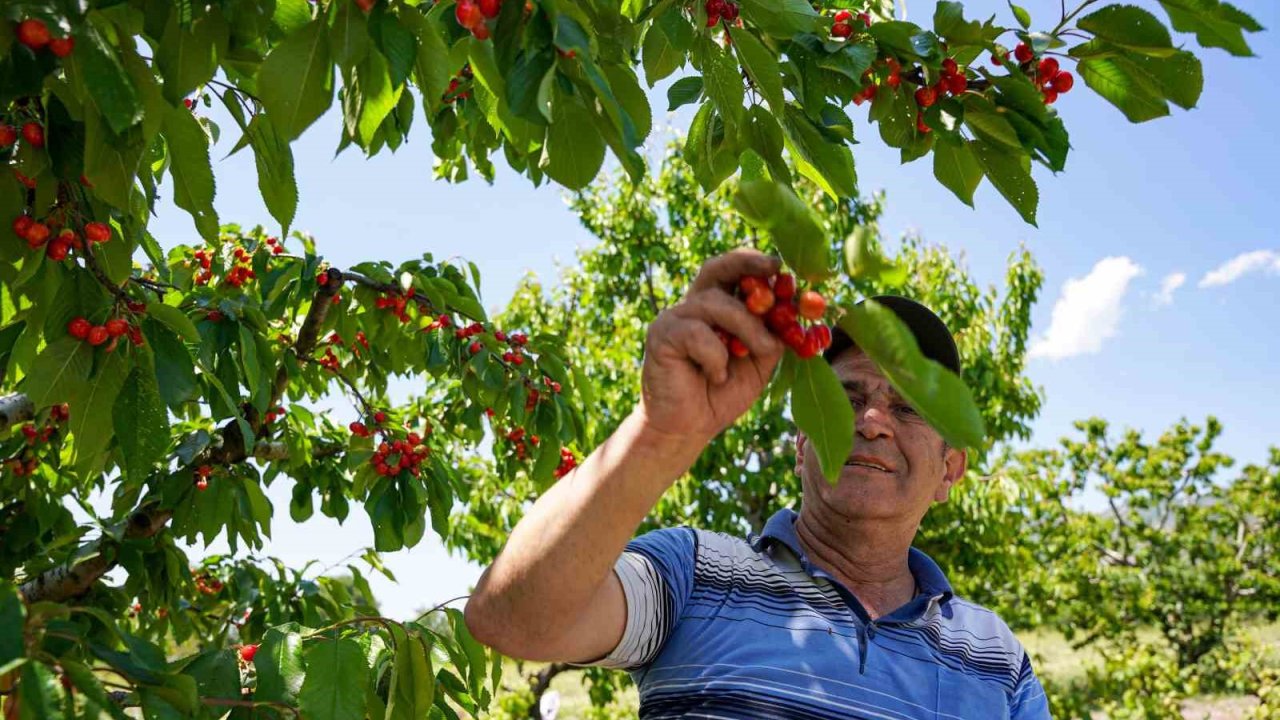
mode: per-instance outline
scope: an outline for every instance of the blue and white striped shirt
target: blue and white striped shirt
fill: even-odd
[[[1024,649],[1003,621],[991,611],[954,596],[946,577],[930,557],[912,547],[908,563],[921,592],[902,608],[872,621],[853,593],[803,555],[795,530],[796,511],[784,508],[772,517],[761,535],[744,539],[685,527],[652,531],[633,540],[614,566],[626,594],[628,612],[623,638],[612,652],[591,664],[628,669],[639,687],[641,719],[677,718],[880,719],[888,720],[1006,718],[1016,720],[1049,718],[1045,695]]]

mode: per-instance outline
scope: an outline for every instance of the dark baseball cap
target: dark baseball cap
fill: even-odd
[[[953,337],[947,326],[931,309],[916,301],[902,296],[880,295],[868,298],[893,311],[911,331],[923,355],[939,363],[957,374],[961,372],[959,353]],[[841,353],[854,345],[852,338],[837,325],[832,327],[832,343],[822,355],[830,363]]]

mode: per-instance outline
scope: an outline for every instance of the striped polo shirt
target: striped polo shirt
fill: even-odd
[[[590,664],[629,670],[639,689],[641,718],[766,718],[918,720],[1000,718],[1049,718],[1046,699],[1026,653],[1005,623],[991,611],[955,596],[941,569],[924,553],[912,547],[908,563],[920,590],[915,598],[891,614],[872,620],[854,595],[832,576],[811,563],[802,551],[794,526],[797,512],[784,508],[770,519],[761,535],[743,538],[685,527],[651,531],[631,541],[614,567],[624,589],[628,609],[624,634],[614,651]]]

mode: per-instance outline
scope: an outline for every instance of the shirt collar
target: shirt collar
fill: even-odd
[[[951,599],[954,593],[947,578],[935,561],[922,551],[909,547],[908,567],[923,593],[929,596],[936,597],[944,603]],[[781,543],[791,551],[810,573],[821,572],[819,568],[812,567],[801,546],[795,527],[795,522],[799,515],[793,508],[784,508],[777,511],[767,522],[759,538],[761,544],[767,541]]]

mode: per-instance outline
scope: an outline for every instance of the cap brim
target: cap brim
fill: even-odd
[[[958,350],[949,328],[931,309],[916,301],[902,296],[880,295],[869,299],[892,310],[912,332],[923,355],[960,374],[961,368]],[[830,363],[843,352],[854,345],[852,338],[837,325],[832,327],[832,342],[822,355]],[[867,301],[863,299],[858,305]]]

